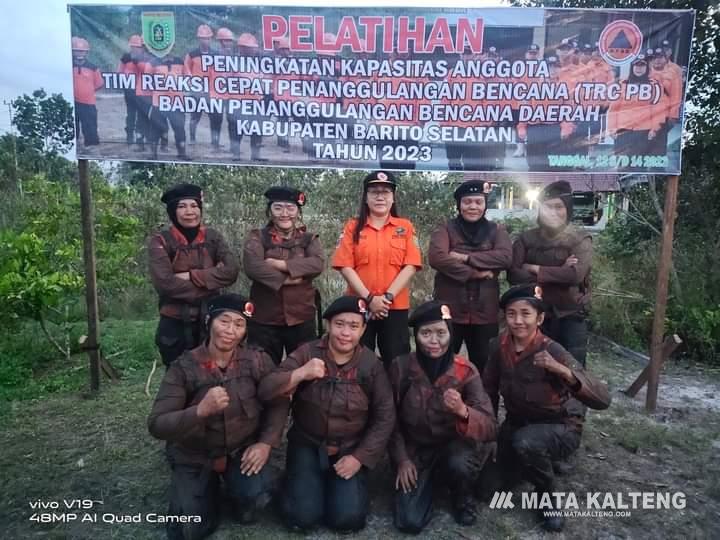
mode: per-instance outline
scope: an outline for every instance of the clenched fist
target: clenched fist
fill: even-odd
[[[577,382],[575,376],[569,368],[555,359],[548,351],[540,351],[533,356],[533,364],[548,371],[560,377],[570,384],[574,384]]]
[[[324,362],[321,358],[314,357],[309,361],[301,368],[303,371],[303,380],[309,381],[322,378],[326,376],[326,367]]]
[[[220,386],[215,386],[210,389],[199,403],[197,409],[197,415],[204,418],[223,411],[229,404],[229,396],[224,388]]]
[[[449,389],[444,392],[443,397],[444,405],[452,412],[458,416],[465,417],[467,412],[467,408],[462,399],[461,395],[457,390],[453,389]]]

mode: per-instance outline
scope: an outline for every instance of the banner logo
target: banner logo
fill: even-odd
[[[160,58],[166,56],[172,48],[175,42],[175,17],[174,12],[143,12],[141,17],[144,43],[145,43],[149,52]]]
[[[643,36],[642,32],[636,24],[628,20],[616,20],[606,26],[603,30],[600,36],[598,45],[601,56],[610,64],[614,66],[621,66],[633,61],[642,50]]]

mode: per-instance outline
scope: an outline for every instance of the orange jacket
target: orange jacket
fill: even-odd
[[[583,83],[596,83],[608,85],[614,82],[615,77],[612,68],[600,58],[593,57],[587,64],[580,64],[575,73],[575,85]],[[585,98],[581,95],[580,103],[584,106],[608,106],[607,100],[599,99]],[[574,94],[574,87],[572,91]]]
[[[345,225],[331,263],[332,267],[337,270],[347,267],[353,268],[372,295],[379,296],[385,293],[404,266],[411,265],[421,270],[422,259],[414,228],[409,220],[391,216],[382,229],[376,229],[367,223],[361,231],[358,244],[353,243],[353,234],[358,219],[352,218]],[[409,309],[409,290],[406,286],[395,297],[390,309],[399,310]],[[348,288],[348,294],[356,294]]]
[[[121,58],[119,62],[116,70],[118,73],[129,74],[135,73],[136,69],[136,63],[131,57],[130,53],[125,53]]]
[[[180,75],[184,74],[185,69],[183,61],[178,57],[166,57],[154,63],[154,74],[162,74],[166,76],[166,80],[171,78],[175,78]],[[159,96],[162,95],[170,96],[173,98],[178,97],[182,97],[183,93],[178,91],[173,91],[167,90],[161,91],[155,90],[153,93],[153,106],[159,106]]]
[[[73,74],[74,100],[79,103],[90,105],[96,105],[96,90],[103,87],[103,80],[99,69],[93,64],[86,62],[81,65],[73,64]]]
[[[463,83],[466,85],[466,98],[463,100],[453,100],[446,98],[441,99],[443,104],[459,107],[465,106],[469,106],[473,109],[481,106],[485,108],[489,105],[493,105],[501,108],[507,103],[501,100],[472,99],[472,89],[473,83],[479,82],[477,78],[473,77],[463,77],[457,76],[455,77],[449,77],[447,81],[449,85]],[[492,126],[496,122],[488,121],[482,121],[462,120],[458,119],[457,121],[448,121],[441,122],[445,125],[461,127],[488,126]],[[503,80],[499,78],[488,78],[482,81],[486,83],[499,82]]]
[[[357,75],[349,75],[347,76],[341,76],[340,79],[343,82],[352,82],[357,85],[360,82],[367,82],[372,85],[378,78],[374,75],[365,76]],[[352,104],[356,105],[365,104],[373,104],[377,102],[377,100],[370,98],[363,98],[355,96],[355,97],[342,97],[343,109],[346,110],[348,105]]]
[[[683,100],[683,80],[682,75],[678,75],[677,70],[670,68],[668,64],[663,70],[658,70],[652,69],[650,73],[651,78],[657,80],[663,88],[664,93],[667,98],[667,113],[668,119],[674,120],[678,120],[680,115],[680,110]]]
[[[187,74],[195,76],[208,76],[209,72],[202,72],[201,55],[205,54],[210,55],[214,55],[218,53],[211,48],[208,52],[202,52],[199,48],[195,48],[187,53],[184,60],[185,72]]]
[[[150,89],[143,89],[142,82],[142,76],[145,74],[152,74],[154,71],[154,67],[151,59],[147,58],[138,61],[136,64],[136,81],[135,90],[136,96],[152,97],[154,91]]]
[[[668,108],[668,99],[664,94],[656,105],[647,101],[640,101],[636,95],[628,100],[620,99],[611,103],[608,112],[608,131],[614,135],[621,130],[628,130],[639,131],[648,130],[653,131],[659,129],[666,120]],[[623,81],[622,86],[622,92],[624,96],[627,81]]]
[[[546,79],[546,82],[565,82],[568,88],[569,95],[571,95],[575,84],[575,67],[569,68],[569,67],[560,71],[559,77],[554,80],[551,78]],[[534,107],[556,105],[564,105],[572,103],[572,97],[570,101],[560,98],[553,100],[543,100],[531,99],[521,104]],[[519,122],[517,126],[517,134],[519,139],[525,140],[527,136],[527,125],[550,125],[558,123],[556,122],[528,121],[530,122]],[[565,138],[575,131],[575,124],[568,122],[561,122],[561,136]]]
[[[391,105],[395,105],[399,108],[405,105],[409,105],[413,107],[414,116],[411,120],[399,119],[388,119],[381,122],[383,124],[405,126],[414,126],[423,124],[419,118],[419,107],[423,104],[429,104],[430,101],[422,98],[416,99],[409,97],[405,99],[394,99],[386,98],[378,100],[378,103],[383,103],[388,109]],[[378,77],[378,82],[385,84],[390,83],[393,93],[397,92],[401,83],[427,83],[430,79],[419,77],[414,78],[396,77]]]

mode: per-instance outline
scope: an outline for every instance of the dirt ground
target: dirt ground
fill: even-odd
[[[629,517],[568,519],[564,534],[544,534],[531,510],[492,510],[482,503],[477,526],[466,528],[457,526],[449,514],[446,497],[439,499],[432,522],[421,537],[441,539],[538,538],[601,539],[720,538],[720,377],[717,371],[671,364],[661,380],[658,412],[650,417],[644,413],[644,392],[631,400],[619,392],[631,383],[643,367],[596,345],[587,364],[610,385],[613,401],[609,411],[590,412],[580,449],[572,460],[573,471],[559,478],[558,490],[573,491],[584,502],[585,492],[684,492],[687,503],[685,510],[633,510]],[[3,482],[0,492],[0,520],[3,538],[92,539],[148,539],[164,537],[163,525],[144,523],[102,524],[102,514],[132,515],[166,511],[169,474],[163,459],[163,445],[149,436],[144,422],[152,401],[143,391],[147,373],[130,373],[118,384],[106,386],[98,399],[84,399],[76,395],[61,395],[40,401],[15,402],[4,415],[0,460]],[[391,497],[392,476],[386,461],[372,474],[372,508],[367,528],[353,537],[367,539],[404,538],[392,528]],[[300,538],[285,531],[273,511],[267,511],[256,526],[240,526],[224,518],[214,540]],[[36,502],[59,503],[60,509],[42,511],[58,515],[72,512],[97,514],[99,523],[38,523],[31,520]],[[88,499],[99,501],[92,510],[63,510],[65,500]],[[321,529],[305,538],[330,539],[343,536]],[[156,391],[161,375],[161,369],[154,376],[151,393]],[[272,464],[282,466],[283,457],[277,452]]]

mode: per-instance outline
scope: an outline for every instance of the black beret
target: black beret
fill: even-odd
[[[426,324],[442,321],[451,321],[451,313],[449,308],[447,305],[433,300],[434,301],[429,301],[419,306],[414,310],[409,318],[408,323],[409,327],[418,328]]]
[[[484,186],[485,182],[478,180],[470,180],[465,182],[464,182],[457,187],[454,193],[454,199],[458,202],[465,196],[474,196],[479,195],[486,196],[486,193],[484,191]]]
[[[306,202],[306,197],[305,193],[294,188],[285,186],[276,186],[268,189],[263,195],[271,202],[291,202],[300,207],[304,206]]]
[[[541,312],[545,311],[545,305],[542,299],[542,289],[538,286],[534,284],[526,284],[522,285],[518,285],[510,288],[500,297],[500,308],[504,310],[510,305],[515,302],[521,300],[527,301],[535,307]]]
[[[328,306],[323,314],[323,318],[327,320],[331,319],[336,315],[343,313],[354,313],[362,315],[366,320],[369,315],[369,311],[365,300],[356,296],[347,295],[339,297]]]
[[[392,173],[387,171],[380,170],[378,171],[374,171],[370,173],[364,178],[363,185],[366,191],[370,185],[380,184],[384,184],[390,186],[394,191],[397,186],[397,182],[395,177]]]
[[[540,196],[540,200],[542,201],[555,198],[572,197],[572,189],[570,183],[564,180],[560,180],[552,183],[544,187]]]
[[[208,303],[208,315],[212,318],[226,311],[231,311],[236,312],[242,315],[247,319],[253,316],[255,309],[254,304],[239,294],[227,293],[211,298]]]
[[[193,199],[202,204],[203,196],[202,188],[196,185],[184,183],[173,186],[164,192],[160,201],[167,205],[183,199]]]
[[[572,219],[573,213],[573,207],[572,188],[568,181],[561,180],[552,183],[546,186],[541,193],[539,198],[541,202],[558,197],[565,205],[567,212],[567,219],[568,223]]]

